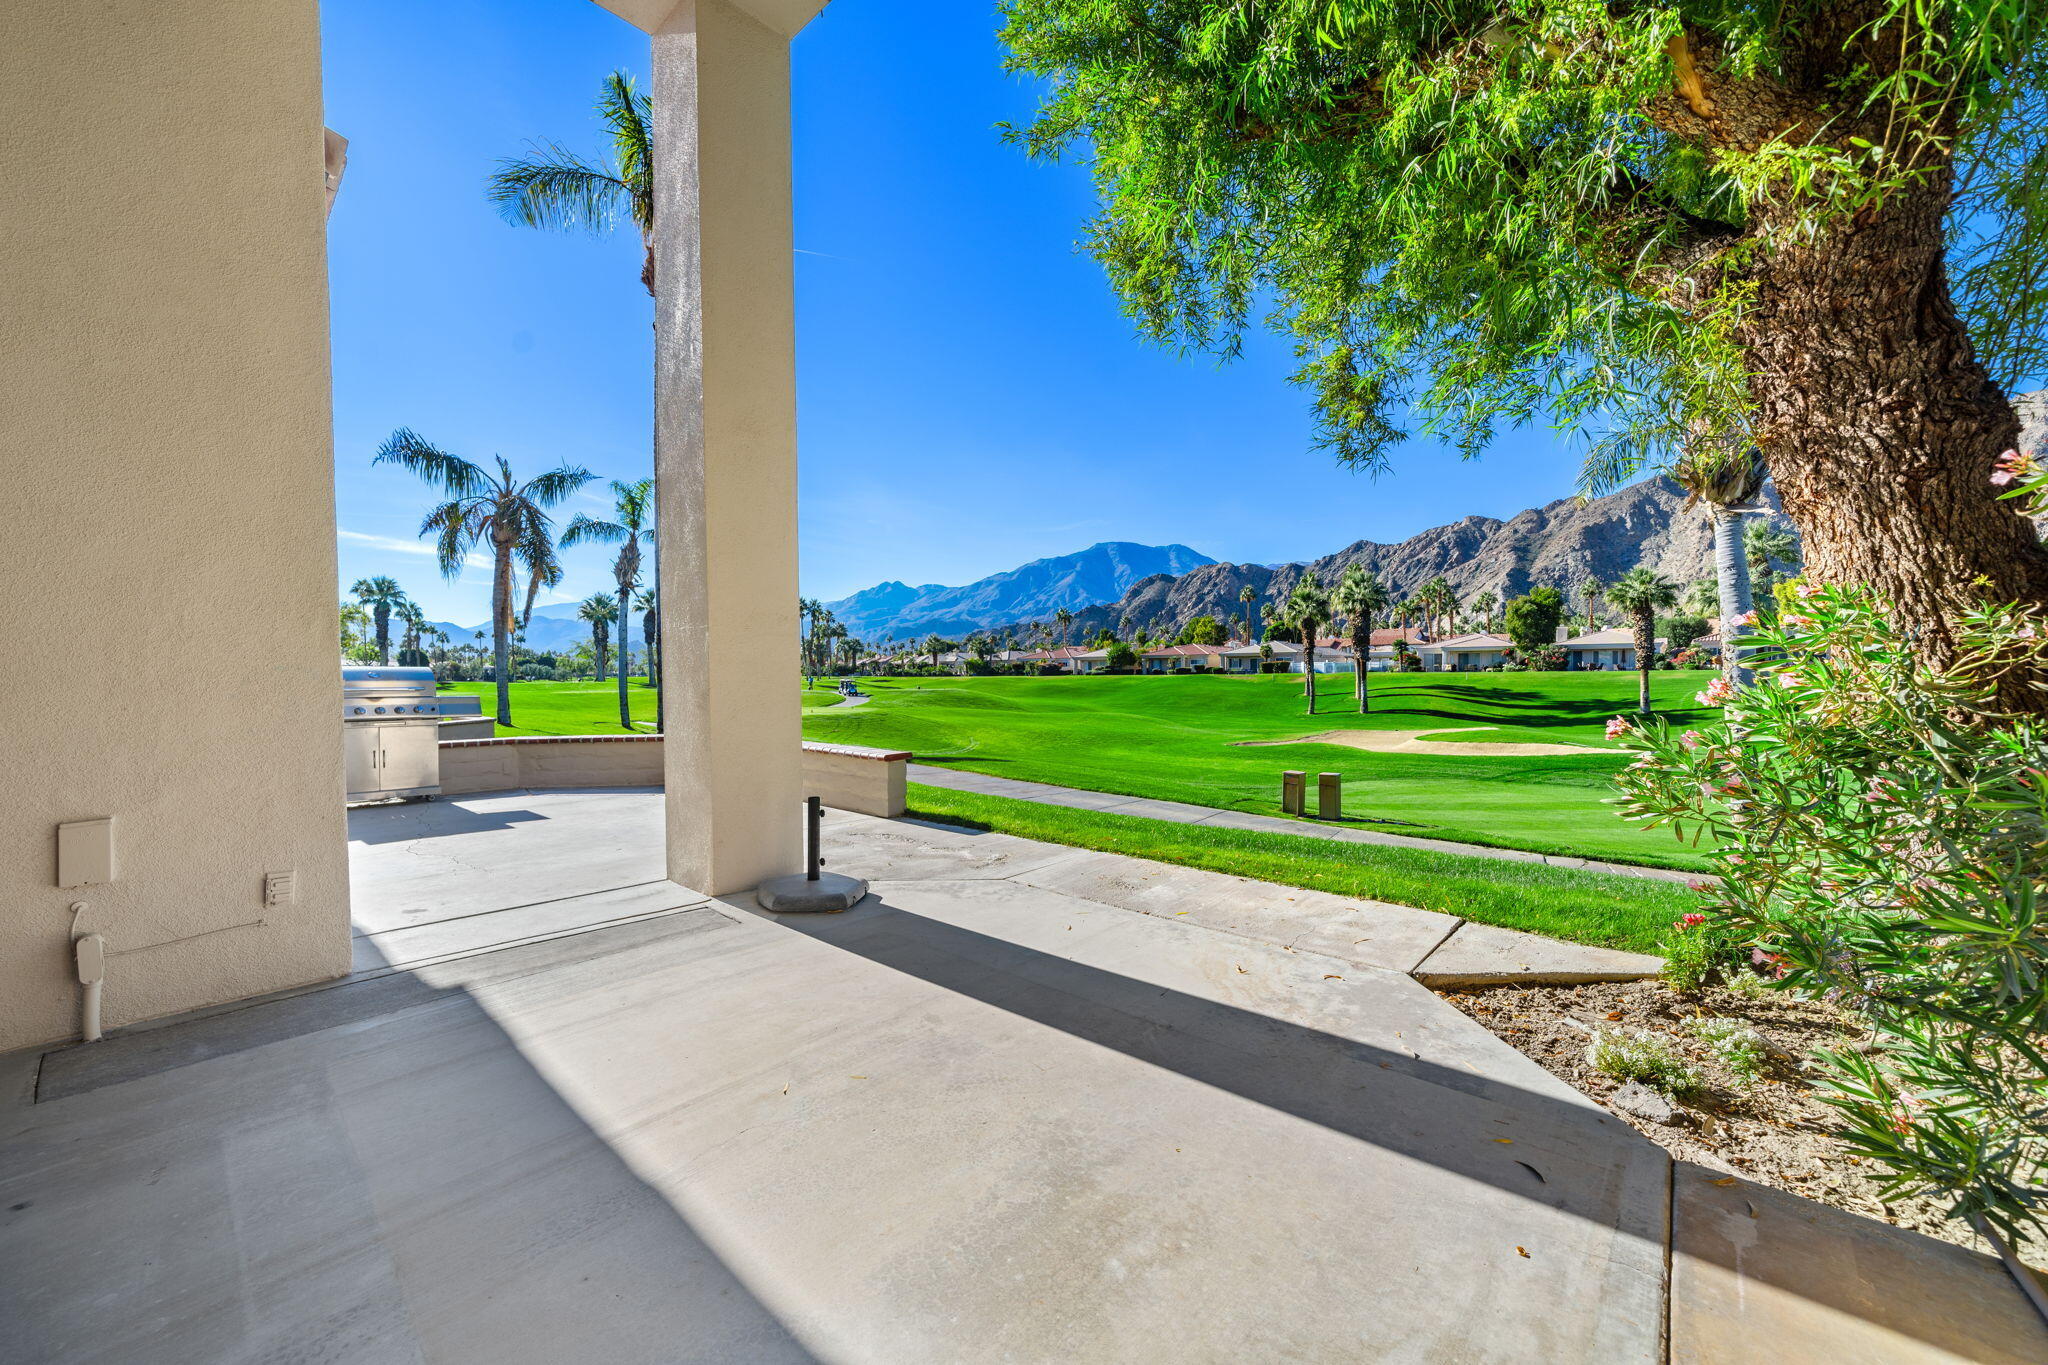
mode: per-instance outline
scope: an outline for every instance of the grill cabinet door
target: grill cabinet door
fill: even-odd
[[[381,790],[384,784],[377,756],[379,727],[375,724],[358,723],[343,723],[346,791],[349,799],[353,800]]]
[[[385,790],[405,790],[437,787],[439,783],[438,764],[438,724],[430,719],[415,723],[381,725],[377,728],[380,753],[378,785]]]

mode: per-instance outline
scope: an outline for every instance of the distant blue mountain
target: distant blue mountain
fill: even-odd
[[[578,603],[562,603],[536,607],[524,635],[524,645],[534,651],[549,653],[569,648],[590,638],[590,625],[577,618]],[[488,649],[491,639],[490,625],[487,621],[476,625],[462,626],[447,622],[428,622],[429,626],[446,631],[452,644],[478,643],[475,638],[480,633],[483,637],[482,644]],[[635,612],[632,625],[633,647],[637,653],[641,643],[640,614]],[[394,622],[394,640],[398,631]]]
[[[1120,598],[1132,584],[1156,574],[1181,574],[1216,561],[1184,545],[1148,546],[1125,542],[1104,542],[1073,554],[1042,559],[959,587],[930,584],[913,587],[897,581],[886,582],[827,605],[852,635],[871,642],[916,638],[929,634],[958,635],[980,628],[1048,618],[1062,607],[1073,611]]]

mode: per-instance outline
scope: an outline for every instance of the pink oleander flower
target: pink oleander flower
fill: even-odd
[[[1990,481],[1996,486],[2005,486],[2034,472],[2034,463],[2031,457],[2010,448],[2000,456]]]
[[[1782,979],[1788,974],[1790,969],[1787,961],[1782,955],[1765,951],[1761,949],[1752,949],[1752,963],[1757,966],[1770,968],[1775,979]]]
[[[1785,613],[1781,619],[1788,628],[1795,630],[1809,630],[1817,627],[1818,623],[1814,618],[1794,613]]]
[[[1717,888],[1711,883],[1700,880],[1694,880],[1688,883],[1688,889],[1698,894],[1709,894]]]
[[[1735,618],[1731,624],[1738,626],[1754,626],[1758,620],[1758,613],[1754,609]]]
[[[1689,913],[1672,922],[1673,927],[1682,931],[1690,930],[1706,923],[1708,918],[1705,914],[1697,913]]]
[[[1680,743],[1688,750],[1695,750],[1705,741],[1697,730],[1686,730],[1680,736]]]
[[[1723,705],[1735,695],[1735,688],[1724,678],[1714,678],[1703,691],[1696,695],[1696,703],[1702,706],[1714,706]]]
[[[1822,595],[1826,590],[1817,584],[1800,584],[1796,590],[1796,595],[1805,601]]]
[[[1606,738],[1610,740],[1620,739],[1632,733],[1633,727],[1629,721],[1619,715],[1611,718],[1606,722],[1605,733]]]

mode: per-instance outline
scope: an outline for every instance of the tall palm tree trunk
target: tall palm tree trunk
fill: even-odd
[[[513,543],[494,536],[493,637],[493,666],[497,705],[496,724],[508,727],[513,725],[509,689],[511,661],[511,619],[513,607],[512,559]]]
[[[1307,703],[1307,714],[1316,715],[1316,675],[1314,669],[1314,638],[1312,632],[1304,632],[1303,662],[1304,666],[1304,686]]]
[[[381,663],[388,666],[391,662],[390,641],[390,627],[391,608],[389,604],[381,602],[374,607],[374,616],[375,638]]]
[[[1745,663],[1745,651],[1739,644],[1739,638],[1748,634],[1748,627],[1738,622],[1752,610],[1752,594],[1748,563],[1744,548],[1741,515],[1717,505],[1712,510],[1715,567],[1721,623],[1721,653],[1723,674],[1732,683],[1746,687],[1753,681],[1753,672]]]
[[[631,632],[631,576],[621,575],[618,581],[618,609],[620,658],[617,674],[621,728],[629,731],[633,728],[628,687]]]
[[[1644,612],[1637,612],[1634,617],[1633,630],[1637,669],[1639,674],[1639,713],[1647,714],[1651,711],[1650,686],[1651,657],[1654,650],[1654,615]]]

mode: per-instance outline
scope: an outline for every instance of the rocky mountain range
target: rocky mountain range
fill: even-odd
[[[915,587],[893,580],[825,604],[853,636],[870,641],[919,639],[930,633],[953,636],[1010,622],[1046,619],[1062,608],[1076,611],[1094,604],[1117,600],[1137,581],[1182,574],[1215,561],[1183,545],[1149,546],[1126,542],[1104,542],[1073,554],[1046,558],[961,586],[930,584]]]
[[[1711,529],[1703,508],[1686,509],[1686,494],[1669,480],[1655,477],[1593,500],[1565,498],[1503,520],[1476,515],[1426,530],[1393,545],[1363,540],[1313,561],[1272,566],[1214,563],[1179,574],[1159,573],[1138,581],[1119,597],[1077,612],[1071,637],[1084,640],[1104,627],[1117,631],[1124,620],[1171,632],[1196,615],[1207,614],[1222,622],[1245,611],[1239,595],[1249,585],[1266,613],[1285,596],[1304,571],[1313,570],[1321,582],[1331,585],[1354,562],[1376,573],[1397,597],[1405,597],[1440,574],[1465,598],[1488,591],[1503,601],[1539,585],[1555,586],[1582,609],[1580,586],[1590,578],[1609,583],[1633,567],[1647,565],[1682,585],[1711,571]],[[1771,520],[1789,528],[1767,487]],[[1022,638],[1031,618],[1022,618],[1014,630]]]

